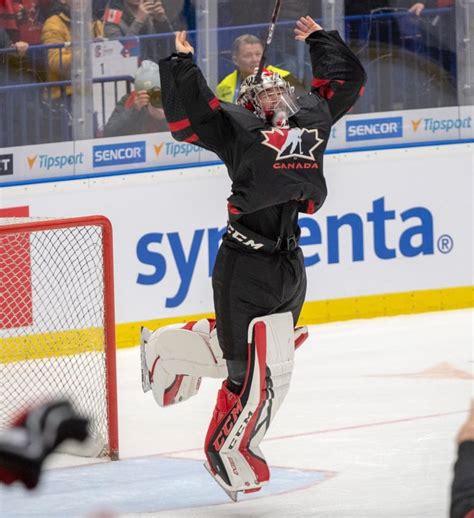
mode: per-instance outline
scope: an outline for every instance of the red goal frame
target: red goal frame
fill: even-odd
[[[102,228],[103,287],[104,313],[105,360],[107,420],[108,426],[108,442],[109,450],[108,454],[112,460],[117,460],[119,455],[118,416],[116,366],[115,312],[114,299],[113,245],[112,224],[105,216],[96,215],[83,217],[47,219],[0,225],[0,237],[8,234],[19,233],[31,233],[40,231],[76,227],[97,226]]]

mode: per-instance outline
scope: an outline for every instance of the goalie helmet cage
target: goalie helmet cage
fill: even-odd
[[[28,406],[51,398],[67,398],[79,412],[91,420],[89,452],[74,452],[81,455],[118,457],[118,433],[113,270],[112,227],[108,219],[100,216],[63,219],[0,218],[0,431],[8,426],[19,411]]]

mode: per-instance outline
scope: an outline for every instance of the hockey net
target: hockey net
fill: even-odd
[[[104,216],[64,219],[0,218],[0,431],[5,428],[22,408],[52,398],[67,398],[81,414],[86,415],[91,420],[89,450],[88,455],[118,457],[118,439],[116,385],[113,273],[112,256],[112,232],[110,223]]]

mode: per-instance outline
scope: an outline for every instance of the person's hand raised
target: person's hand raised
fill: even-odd
[[[136,92],[135,98],[133,103],[133,107],[137,110],[140,111],[141,109],[149,104],[149,97],[148,93],[144,90],[143,90]]]
[[[155,4],[153,0],[142,0],[139,5],[138,8],[136,15],[135,14],[135,19],[140,22],[145,22],[146,19],[152,14],[155,7]]]
[[[316,31],[322,30],[322,27],[317,23],[309,16],[305,16],[296,21],[296,25],[294,31],[296,40],[303,41],[312,33]]]
[[[161,1],[159,0],[155,2],[153,9],[153,14],[155,18],[159,21],[165,21],[167,17],[166,18],[166,13],[163,5]]]
[[[15,47],[20,57],[26,56],[25,55],[29,47],[29,45],[27,42],[19,41],[15,43],[11,46]]]
[[[187,39],[187,35],[186,31],[180,31],[176,32],[175,40],[176,50],[177,53],[187,53],[192,52],[190,53],[194,54],[194,49],[191,45]]]
[[[410,12],[416,15],[416,16],[420,16],[424,9],[425,9],[425,5],[424,4],[420,2],[416,2],[409,8],[409,12]]]

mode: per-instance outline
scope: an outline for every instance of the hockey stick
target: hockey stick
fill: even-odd
[[[267,49],[270,44],[272,40],[281,5],[282,0],[276,0],[270,23],[268,30],[266,41],[265,41],[262,55],[256,76],[255,81],[257,83],[261,82],[261,78],[263,70],[265,64],[266,56]]]

